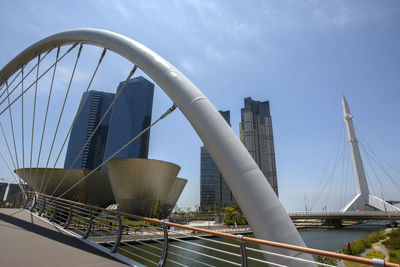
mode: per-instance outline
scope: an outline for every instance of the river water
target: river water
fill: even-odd
[[[201,266],[200,262],[206,263],[215,266],[231,266],[231,264],[221,262],[203,255],[213,256],[235,262],[240,264],[240,258],[213,251],[201,246],[212,247],[224,251],[238,253],[239,249],[237,248],[212,242],[211,240],[220,241],[237,244],[236,240],[231,240],[220,238],[212,238],[205,240],[189,240],[181,242],[173,241],[169,243],[169,250],[168,259],[177,261],[190,266]],[[385,222],[375,223],[355,226],[339,229],[300,229],[299,232],[308,247],[336,252],[348,242],[352,242],[384,227]],[[155,254],[160,255],[160,250],[163,244],[155,243],[151,243],[152,248],[147,244],[143,244],[127,246],[122,246],[123,249],[136,253],[149,259],[154,262],[158,262],[159,258],[142,252],[145,250]],[[248,250],[248,256],[254,258],[263,259],[263,256],[259,253]],[[130,257],[144,265],[151,265],[149,261],[141,259],[137,257]],[[250,266],[266,266],[264,265],[249,261]],[[247,248],[258,248],[258,245],[246,244]],[[188,250],[194,250],[205,255],[194,254]],[[171,261],[167,266],[175,266]],[[178,250],[177,246],[181,247]],[[127,254],[121,251],[122,254]],[[195,243],[196,245],[190,244]]]
[[[377,231],[385,226],[388,221],[384,221],[380,222],[376,222],[349,227],[337,229],[300,229],[299,231],[304,241],[308,247],[313,248],[336,252],[348,242],[354,241],[366,236],[370,233]]]

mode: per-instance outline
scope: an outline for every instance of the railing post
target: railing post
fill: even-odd
[[[118,247],[122,237],[122,220],[120,215],[118,212],[118,230],[115,242],[113,246],[110,251],[112,252],[110,253],[115,253]]]
[[[374,258],[372,259],[373,261],[373,265],[371,266],[384,267],[385,267],[385,261],[381,259]]]
[[[36,207],[37,201],[36,195],[34,192],[33,197],[33,205],[31,207],[30,212],[34,211],[35,205]]]
[[[163,267],[166,265],[168,252],[168,230],[164,223],[164,220],[161,220],[160,223],[160,225],[163,230],[163,249],[162,254],[160,258],[160,260],[158,264],[159,267]]]
[[[68,228],[69,225],[71,221],[72,217],[72,207],[70,203],[69,204],[69,212],[67,221],[64,226],[64,229]]]
[[[90,233],[92,227],[93,219],[92,209],[93,208],[89,207],[89,215],[90,217],[87,229],[82,238],[85,239],[87,239]]]
[[[43,201],[41,210],[39,211],[38,216],[41,216],[43,213],[46,207],[46,199],[47,198],[43,197]]]
[[[57,200],[55,200],[55,204],[54,211],[50,218],[49,219],[50,223],[51,222],[54,220],[57,210]]]
[[[26,195],[26,200],[23,207],[22,208],[22,209],[26,209],[27,206],[30,198],[27,193]]]
[[[243,240],[243,235],[239,235],[241,234],[237,235],[236,236],[237,240],[241,241],[240,242],[241,261],[241,266],[246,267],[248,266],[247,255],[245,244]]]

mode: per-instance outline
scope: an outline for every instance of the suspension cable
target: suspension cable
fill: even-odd
[[[44,172],[43,177],[40,188],[41,191],[43,184],[43,182],[47,169],[51,156],[54,146],[58,131],[65,107],[66,103],[70,90],[74,76],[76,69],[81,53],[83,46],[83,44],[81,44],[79,48],[74,66],[70,79],[69,83],[64,100],[59,117],[54,135],[49,153]]]
[[[38,56],[38,60],[35,85],[34,101],[33,106],[33,115],[32,124],[31,141],[30,158],[30,162],[29,166],[30,170],[30,176],[31,178],[32,168],[32,161],[33,149],[34,131],[35,127],[36,111],[37,92],[38,86],[39,69],[40,59],[40,53]]]
[[[65,145],[67,141],[76,122],[78,116],[83,106],[83,101],[81,101],[72,123],[67,133],[58,155],[49,175],[49,177],[51,177],[57,164]],[[85,92],[84,94],[86,94],[89,90],[95,77],[100,65],[101,64],[106,53],[107,49],[103,49],[103,51],[100,57],[97,65]],[[44,187],[42,192],[44,192],[46,189],[49,183],[50,179],[48,179],[45,186]]]
[[[331,161],[333,157],[335,150],[336,147],[340,145],[341,142],[343,137],[344,127],[344,122],[340,125],[342,126],[340,130],[339,130],[331,150],[330,154],[329,159],[324,169],[323,175],[317,188],[318,188],[317,192],[318,192],[316,199],[311,203],[311,207],[310,210],[313,210],[315,206],[318,202],[321,196],[330,180],[331,176],[331,174],[327,176],[325,182],[323,183],[324,178],[327,173],[329,164]],[[336,154],[336,158],[335,163],[336,163],[339,151],[339,149]]]
[[[58,47],[56,55],[56,60],[54,66],[49,92],[46,109],[44,121],[42,129],[41,140],[40,142],[38,155],[37,162],[36,166],[39,167],[39,165],[44,136],[47,122],[48,114],[50,103],[51,98],[54,84],[55,75],[57,67],[57,63],[59,60],[60,47]],[[37,170],[36,170],[34,179],[36,184],[37,180]]]
[[[13,122],[11,107],[9,109],[9,115],[11,127],[12,134],[13,140],[14,150],[16,162],[17,169],[19,169],[19,164],[17,151],[16,146],[15,136]],[[9,97],[7,97],[8,101],[9,104],[10,102]],[[6,90],[8,91],[8,87],[6,84],[7,88]]]
[[[6,137],[5,132],[3,128],[2,124],[0,121],[0,126],[4,139],[6,143],[7,148],[12,162],[14,169],[14,170],[17,169],[10,149],[9,144]]]
[[[22,93],[21,101],[21,126],[22,148],[22,167],[25,168],[25,152],[24,154],[25,147],[24,142],[25,144],[24,135],[24,99]],[[23,93],[24,89],[24,82],[23,84],[24,76],[24,68],[22,65],[21,70],[21,92]]]
[[[42,74],[39,78],[38,80],[39,80],[49,71],[64,57],[78,45],[78,43],[75,43],[67,52],[52,65],[44,72]],[[34,81],[29,87],[24,90],[22,94],[21,94],[15,99],[5,108],[0,112],[0,114],[1,116],[4,112],[6,110],[12,105],[24,94],[36,83]],[[14,87],[13,91],[10,92],[10,95],[16,89],[19,84],[15,87]],[[0,102],[0,107],[1,105],[1,104],[6,100],[2,100],[4,101]],[[27,77],[26,75],[25,78]]]
[[[10,172],[16,183],[20,188],[22,192],[26,192],[25,191],[22,185],[21,185],[22,183],[18,181],[7,162],[4,157],[1,151],[0,150],[0,155],[7,167]]]
[[[90,142],[96,132],[108,114],[126,85],[131,78],[137,70],[137,66],[135,65],[123,84],[115,96],[112,102],[109,106],[93,131],[88,139],[85,143],[81,150],[76,157],[69,168],[71,170],[81,155],[84,151],[86,147]],[[70,171],[67,171],[56,187],[51,195],[53,195],[66,178],[69,172]]]
[[[21,70],[17,73],[19,74],[16,74],[14,78],[8,86],[8,87],[11,86],[18,76],[20,75],[21,71]],[[54,48],[54,47],[49,50],[47,52],[41,60],[41,61],[45,59],[45,58]],[[36,64],[27,75],[28,76],[31,72],[36,66]],[[4,95],[5,91],[3,91],[3,92],[0,96],[0,98]],[[1,92],[1,88],[0,90]]]
[[[155,121],[149,126],[147,127],[142,131],[123,146],[115,152],[110,156],[102,163],[93,170],[88,173],[88,174],[78,181],[63,193],[60,196],[59,194],[58,198],[64,197],[63,196],[70,191],[80,183],[104,165],[118,154],[133,142],[145,133],[150,130],[153,126],[173,112],[176,108],[176,104],[173,104],[170,108]]]
[[[364,144],[360,142],[363,147],[367,150],[373,155],[373,159],[377,165],[377,166],[381,168],[383,172],[387,175],[398,191],[400,192],[400,186],[395,180],[389,173],[384,166],[383,162],[394,169],[394,170],[398,172],[393,166],[379,157],[371,148],[371,147],[368,143],[365,138],[362,138],[362,141],[366,143]],[[357,132],[360,137],[362,137],[359,130],[357,126],[355,126]]]

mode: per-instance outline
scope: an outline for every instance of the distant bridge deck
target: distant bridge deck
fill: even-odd
[[[341,212],[335,211],[337,212],[289,212],[290,219],[331,219],[338,220],[336,219],[347,220],[400,220],[400,212],[373,212],[375,211],[370,212],[366,211],[358,212]]]
[[[18,209],[0,209],[0,249],[1,253],[0,262],[0,266],[59,266],[127,266],[102,252],[63,232],[57,228],[24,210]]]

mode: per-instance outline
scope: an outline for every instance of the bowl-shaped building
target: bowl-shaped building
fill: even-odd
[[[129,213],[145,216],[150,216],[151,211],[155,204],[158,198],[164,203],[163,209],[164,216],[168,216],[170,209],[174,207],[187,181],[176,177],[181,167],[172,163],[158,160],[137,158],[122,158],[111,160],[105,164],[114,196],[119,206],[120,210]]]
[[[14,171],[36,191],[47,195],[60,196],[78,182],[80,182],[64,195],[61,197],[63,198],[102,207],[115,203],[109,180],[105,171],[96,171],[82,181],[82,178],[89,174],[90,170],[69,169],[49,168],[21,168]]]

